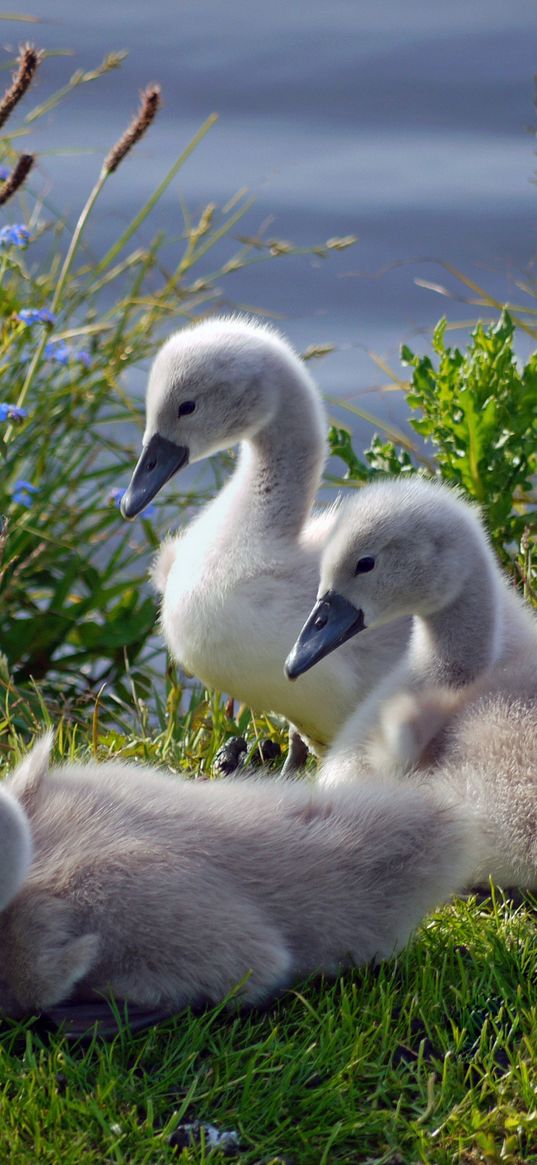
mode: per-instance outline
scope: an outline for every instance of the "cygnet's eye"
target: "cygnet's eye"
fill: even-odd
[[[355,572],[356,575],[369,572],[374,569],[375,565],[375,558],[372,556],[364,556],[357,561]]]
[[[194,412],[196,408],[196,403],[193,401],[185,401],[180,404],[178,411],[178,417],[188,415]]]

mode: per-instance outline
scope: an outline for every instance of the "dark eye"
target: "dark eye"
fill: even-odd
[[[185,401],[179,406],[178,413],[179,417],[191,414],[195,411],[196,405],[195,401]]]
[[[356,576],[358,574],[370,572],[374,568],[375,564],[375,558],[371,556],[366,556],[359,559],[356,566],[355,572]]]

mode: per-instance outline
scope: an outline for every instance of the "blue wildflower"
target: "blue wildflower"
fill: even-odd
[[[14,224],[5,226],[0,231],[0,246],[8,246],[25,247],[28,243],[30,239],[30,230],[23,224]]]
[[[119,509],[120,507],[122,499],[126,491],[119,487],[114,487],[109,494],[109,501],[115,503]],[[155,506],[151,503],[145,507],[141,516],[145,519],[149,519],[153,518],[157,511]]]
[[[10,173],[10,169],[4,166],[0,166],[0,180],[4,181],[6,180]]]
[[[17,318],[22,322],[30,326],[36,323],[41,323],[54,324],[56,321],[56,316],[47,309],[33,309],[21,309],[17,314]]]
[[[12,491],[12,497],[14,502],[26,508],[30,508],[33,502],[33,495],[38,492],[38,488],[28,481],[20,479],[15,482]]]
[[[11,421],[21,421],[28,416],[27,410],[5,402],[1,402],[0,405],[0,422]]]
[[[57,362],[63,365],[67,365],[69,363],[70,355],[70,350],[67,344],[61,340],[50,341],[46,344],[44,352],[45,358],[46,359]]]
[[[89,353],[85,350],[80,350],[77,355],[78,362],[82,364],[85,368],[89,368],[91,365],[91,358]]]

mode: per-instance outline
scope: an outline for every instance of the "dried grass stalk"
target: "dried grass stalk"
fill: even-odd
[[[160,104],[161,96],[160,86],[155,84],[147,87],[141,94],[141,102],[139,111],[125,132],[108,154],[103,165],[103,173],[109,174],[114,172],[127,154],[141,138],[145,133],[155,118]]]
[[[31,154],[22,154],[19,158],[11,174],[5,180],[0,187],[0,205],[5,204],[15,193],[21,186],[30,172],[35,162],[35,156]]]
[[[30,87],[38,67],[44,55],[31,44],[21,45],[18,61],[18,69],[13,75],[12,82],[0,102],[0,129],[4,124],[13,110]]]

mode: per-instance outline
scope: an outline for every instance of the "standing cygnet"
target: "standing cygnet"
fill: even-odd
[[[503,576],[475,508],[445,484],[416,478],[387,480],[367,487],[342,507],[323,553],[318,601],[286,663],[288,676],[294,679],[343,642],[367,628],[378,628],[404,615],[413,614],[409,648],[399,663],[349,718],[328,752],[320,778],[326,784],[338,783],[373,769],[367,743],[378,721],[383,703],[399,691],[422,691],[433,685],[461,689],[490,672],[506,691],[525,664],[532,672],[537,655],[537,622],[533,614]],[[390,773],[384,753],[382,774]]]
[[[238,466],[222,491],[179,536],[163,544],[153,575],[162,596],[162,626],[165,639],[175,659],[207,685],[226,692],[259,711],[272,711],[285,716],[317,753],[321,753],[357,705],[396,664],[408,642],[409,620],[401,619],[350,644],[293,689],[282,674],[285,657],[315,596],[321,553],[336,521],[336,507],[312,516],[312,506],[326,456],[326,420],[319,394],[304,364],[280,335],[270,328],[239,318],[209,320],[174,334],[158,353],[150,373],[143,451],[121,506],[127,519],[139,513],[180,467],[240,443]]]
[[[403,945],[424,914],[467,882],[475,851],[474,829],[452,801],[402,784],[351,786],[328,792],[301,782],[241,780],[197,783],[131,764],[72,764],[49,770],[49,738],[39,743],[7,783],[8,795],[0,798],[0,902],[0,1011],[13,1015],[32,1013],[72,999],[74,1008],[111,993],[134,1007],[175,1010],[200,1001],[217,1002],[238,986],[237,1001],[254,1005],[311,972],[335,974],[345,967],[388,956]],[[29,834],[33,842],[33,860],[26,871]]]

